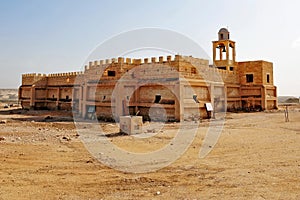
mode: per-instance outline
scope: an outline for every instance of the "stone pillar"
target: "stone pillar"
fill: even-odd
[[[213,113],[213,118],[215,118],[215,114],[216,110],[214,98],[215,98],[214,89],[214,84],[211,84],[210,87],[210,98],[211,104],[213,107],[213,111],[212,115]]]
[[[71,108],[73,111],[74,107],[75,93],[75,86],[72,87],[72,91],[71,100],[72,98],[71,103]]]
[[[85,118],[87,113],[87,107],[86,109],[87,104],[86,106],[87,102],[87,96],[88,88],[87,83],[84,83],[82,90],[82,117]]]
[[[184,97],[183,98],[183,93],[179,92],[181,91],[180,83],[178,82],[177,82],[174,87],[175,95],[175,106],[174,110],[175,120],[178,121],[182,121],[183,119],[181,117],[181,107],[183,107],[183,104],[180,103],[183,103],[182,100]]]
[[[266,92],[266,88],[267,87],[263,86],[261,88],[261,106],[263,110],[267,109],[267,105]]]
[[[134,99],[134,104],[136,105],[141,101],[139,100],[140,94],[140,89],[138,85],[136,83],[135,89],[134,96],[135,94]],[[138,111],[138,106],[135,106],[135,115]]]
[[[30,106],[32,108],[36,107],[35,106],[35,97],[36,99],[35,92],[35,85],[32,85],[31,90]]]
[[[216,56],[216,45],[217,44],[213,43],[213,64],[215,64]]]
[[[112,102],[114,98],[115,100],[115,115],[117,121],[119,118],[119,116],[123,116],[124,106],[125,106],[124,103],[125,103],[124,100],[126,97],[124,99],[124,88],[123,84],[119,84],[119,85],[115,87],[115,90],[118,90],[114,92],[115,96],[112,96]]]
[[[226,69],[228,71],[230,71],[230,66],[229,53],[230,53],[229,48],[229,43],[227,42],[225,46],[226,46],[226,62],[227,62],[226,66],[227,64]]]
[[[79,97],[78,105],[79,103],[78,107],[78,111],[80,116],[82,116],[82,107],[83,101],[82,103],[83,99],[83,87],[81,84],[79,87],[79,95],[78,99]]]
[[[184,93],[185,88],[185,84],[183,83],[179,83],[179,106],[178,104],[179,108],[179,111],[180,121],[183,121],[184,119],[184,97],[185,91]]]
[[[235,45],[236,44],[233,44],[232,53],[233,62],[235,63],[236,56]]]
[[[59,105],[60,93],[60,88],[58,88],[57,91],[57,96],[56,105],[56,109],[59,109]]]
[[[276,98],[275,103],[276,109],[278,109],[278,104],[277,91],[277,87],[274,87],[274,97]]]

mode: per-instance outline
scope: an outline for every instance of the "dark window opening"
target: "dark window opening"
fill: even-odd
[[[155,99],[154,103],[159,103],[161,99],[161,95],[157,94],[156,96],[155,94]]]
[[[223,39],[223,34],[221,32],[220,37],[222,41]]]
[[[102,99],[103,100],[107,99],[106,98],[105,94]]]
[[[128,96],[125,98],[128,100],[131,98]]]
[[[230,71],[233,71],[234,68],[232,67],[230,67]]]
[[[271,75],[267,74],[267,83],[270,83],[270,76]]]
[[[192,69],[191,67],[191,72],[192,74],[196,74],[196,72],[197,72],[195,67],[193,67]]]
[[[226,70],[226,66],[220,66],[222,67],[218,67],[218,69]]]
[[[67,100],[69,100],[69,96],[67,94],[66,99]]]
[[[53,94],[52,96],[53,100],[55,97]]]
[[[108,76],[115,76],[116,74],[116,72],[114,71],[108,71]]]
[[[197,95],[195,94],[194,93],[193,98],[196,103],[200,103],[199,102],[197,98]]]
[[[246,74],[246,82],[248,83],[252,83],[253,81],[253,74]]]

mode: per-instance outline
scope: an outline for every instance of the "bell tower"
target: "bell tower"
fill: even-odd
[[[235,47],[235,42],[231,40],[230,39],[230,32],[225,28],[221,28],[218,33],[218,39],[219,40],[211,42],[213,43],[213,63],[217,68],[229,71],[235,71],[236,69],[235,56],[236,56]]]

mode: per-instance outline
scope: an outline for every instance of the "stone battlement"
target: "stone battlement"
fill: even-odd
[[[123,64],[131,65],[150,64],[157,64],[161,63],[161,64],[169,62],[177,62],[186,60],[186,58],[188,57],[179,55],[171,56],[173,55],[169,55],[167,56],[163,56],[147,58],[139,59],[127,58],[121,57],[108,59],[102,60],[90,61],[88,65],[85,65],[85,70],[88,70],[95,67],[105,67],[108,65],[116,63]],[[208,65],[208,60],[197,58],[195,58],[191,57],[199,63]]]
[[[29,73],[27,74],[22,74],[22,77],[41,77],[48,76],[46,74],[36,73]]]
[[[84,73],[81,71],[79,72],[74,72],[60,73],[56,73],[46,75],[49,77],[55,77],[70,76],[74,76],[81,75]]]
[[[81,75],[84,73],[80,71],[81,72],[75,72],[59,73],[48,74],[34,73],[22,74],[22,78],[27,78],[42,77],[40,78],[45,77],[55,77],[70,76],[74,76]]]

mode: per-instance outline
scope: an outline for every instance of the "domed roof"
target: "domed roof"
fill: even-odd
[[[218,33],[218,36],[219,40],[229,40],[230,35],[228,29],[224,28],[221,28]]]
[[[221,28],[218,33],[229,33],[228,29],[226,28]]]

